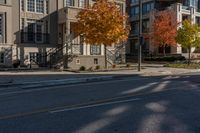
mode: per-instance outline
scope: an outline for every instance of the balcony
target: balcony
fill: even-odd
[[[74,7],[66,7],[62,8],[60,11],[59,9],[58,16],[58,22],[60,23],[64,23],[68,20],[76,21],[76,17],[80,11],[81,9],[82,11],[82,8]]]
[[[43,33],[33,33],[29,32],[31,33],[27,32],[21,32],[21,43],[26,43],[41,44],[48,44],[49,42],[49,34]]]

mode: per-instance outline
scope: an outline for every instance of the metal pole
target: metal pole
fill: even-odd
[[[139,42],[138,49],[138,71],[141,71],[141,67],[142,57],[142,0],[139,0],[139,33],[138,38]]]

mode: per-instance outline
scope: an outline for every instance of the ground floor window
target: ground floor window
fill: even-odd
[[[4,59],[5,57],[4,53],[0,53],[0,63],[4,63]]]
[[[83,50],[83,45],[81,44],[72,44],[72,53],[75,54],[81,55],[83,53],[82,50],[83,52],[82,48]]]
[[[32,53],[29,53],[30,61],[33,62],[38,62],[39,60],[39,54],[34,52],[30,52]]]
[[[101,45],[90,45],[90,51],[91,55],[101,55]]]

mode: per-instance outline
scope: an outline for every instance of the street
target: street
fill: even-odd
[[[26,89],[21,86],[9,87],[0,87],[0,133],[81,133],[160,133],[200,133],[200,84],[200,73],[196,74],[189,74],[173,76],[158,76],[148,77],[136,76],[127,78],[123,78],[110,81],[94,82],[90,83],[66,85],[67,86],[58,86]]]

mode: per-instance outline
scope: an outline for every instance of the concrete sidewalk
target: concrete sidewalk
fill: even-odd
[[[140,72],[139,72],[136,70],[123,70],[117,71],[97,72],[91,72],[77,73],[62,71],[64,72],[46,71],[42,71],[22,72],[0,72],[0,85],[3,84],[16,84],[26,82],[39,82],[44,81],[55,82],[61,80],[67,80],[71,79],[76,80],[82,78],[88,79],[96,77],[113,77],[111,78],[120,77],[125,77],[130,76],[128,77],[135,76],[156,76],[173,75],[177,75],[181,74],[188,73],[200,72],[200,69],[186,69],[159,67],[146,67]]]

